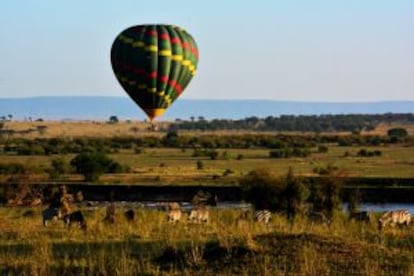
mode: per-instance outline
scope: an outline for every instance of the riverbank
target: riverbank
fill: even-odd
[[[96,201],[107,201],[111,200],[124,201],[191,201],[194,196],[199,193],[211,196],[217,196],[220,201],[242,201],[242,191],[240,185],[193,185],[189,184],[183,185],[161,185],[156,183],[136,184],[103,184],[80,182],[33,182],[25,184],[33,186],[37,190],[41,190],[46,195],[50,194],[59,186],[66,185],[72,194],[82,190],[85,200]],[[341,194],[343,201],[347,201],[350,194],[357,192],[362,202],[381,203],[390,203],[394,202],[405,203],[414,203],[414,179],[408,178],[373,178],[351,177],[334,178],[330,176],[329,180],[339,182],[342,188]],[[0,201],[5,202],[7,188],[16,188],[20,185],[13,182],[4,182],[0,184]],[[326,178],[320,177],[301,177],[305,183],[317,183]]]

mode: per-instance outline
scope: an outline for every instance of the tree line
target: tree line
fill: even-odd
[[[409,124],[414,123],[414,113],[386,113],[384,114],[343,114],[333,115],[329,114],[325,115],[292,115],[270,116],[264,118],[254,117],[250,117],[238,120],[221,119],[207,120],[200,116],[197,120],[186,121],[178,120],[174,125],[175,129],[190,130],[219,130],[232,129],[243,130],[247,129],[261,131],[289,131],[312,132],[349,132],[372,131],[381,123],[405,123]]]
[[[170,131],[163,136],[134,137],[130,136],[104,138],[100,137],[66,138],[38,138],[34,139],[18,138],[0,138],[0,154],[33,155],[75,154],[83,152],[87,152],[96,151],[106,153],[116,153],[122,149],[133,150],[137,153],[140,153],[142,148],[160,148],[164,147],[179,148],[196,148],[215,149],[219,148],[238,149],[261,148],[281,151],[275,151],[274,155],[302,155],[307,156],[306,152],[298,149],[317,147],[323,144],[335,144],[339,146],[376,146],[401,143],[408,145],[414,145],[414,136],[408,136],[406,129],[397,128],[389,130],[389,135],[384,136],[374,135],[321,135],[317,134],[311,135],[287,135],[279,134],[275,135],[267,134],[221,135],[202,135],[198,136],[188,135],[179,135],[179,132],[175,130]]]

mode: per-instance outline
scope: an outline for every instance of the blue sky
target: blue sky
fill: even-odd
[[[336,0],[317,1],[303,0],[256,0],[196,1],[192,0],[158,1],[121,0],[117,1],[79,0],[64,1],[2,0],[0,4],[0,97],[18,97],[60,95],[81,95],[126,96],[113,74],[109,57],[111,45],[118,33],[132,25],[148,23],[162,23],[179,25],[192,34],[199,46],[200,58],[197,74],[183,94],[183,98],[202,99],[262,99],[304,101],[331,101],[335,102],[399,100],[414,100],[414,0]]]

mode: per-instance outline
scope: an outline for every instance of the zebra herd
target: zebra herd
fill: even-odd
[[[61,208],[49,208],[42,211],[43,226],[47,227],[49,221],[61,219],[69,227],[73,224],[77,225],[86,231],[87,225],[84,214],[79,210],[72,212],[66,212]],[[409,226],[411,219],[411,215],[407,210],[402,209],[385,212],[378,220],[378,229],[381,230],[388,226],[393,227],[397,225],[402,225]],[[272,219],[272,213],[268,210],[256,210],[252,212],[251,210],[246,210],[241,212],[236,219],[237,224],[243,221],[248,221],[252,219],[256,222],[268,225]],[[210,213],[209,208],[203,205],[199,205],[190,210],[187,221],[195,223],[208,223],[210,220]],[[167,211],[167,221],[171,223],[179,222],[183,216],[183,211],[178,203],[169,203]],[[328,225],[332,222],[321,212],[311,212],[307,214],[308,221],[315,223],[319,223]],[[365,211],[361,212],[351,212],[348,219],[363,222],[371,222],[373,218],[371,213]],[[111,203],[106,209],[106,216],[104,219],[105,222],[114,223],[115,205]],[[124,215],[128,221],[134,220],[135,216],[134,210],[130,209],[124,212]]]

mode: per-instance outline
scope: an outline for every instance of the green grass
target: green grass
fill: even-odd
[[[192,157],[193,149],[184,150],[173,148],[146,148],[142,154],[135,154],[130,150],[126,150],[110,155],[113,159],[131,168],[131,174],[105,175],[100,179],[104,183],[141,183],[176,184],[210,184],[219,183],[220,185],[237,183],[237,179],[254,169],[267,168],[277,175],[285,175],[289,167],[293,167],[296,175],[314,175],[313,171],[314,167],[325,167],[329,165],[337,167],[340,174],[344,176],[367,177],[414,178],[414,147],[393,146],[379,147],[367,147],[370,151],[377,150],[382,151],[382,156],[374,157],[356,157],[357,153],[362,147],[347,147],[329,146],[329,153],[317,153],[315,148],[311,156],[304,158],[274,159],[269,158],[269,150],[263,149],[218,149],[219,155],[218,160],[211,160],[206,157]],[[59,156],[13,156],[5,155],[0,159],[2,163],[16,162],[24,164],[29,167],[33,176],[47,181],[47,175],[43,171],[50,166],[50,160]],[[68,163],[75,155],[60,155]],[[66,175],[66,179],[82,180],[80,176]],[[199,159],[204,165],[202,170],[198,170],[196,164]],[[222,174],[229,169],[232,173],[226,176]],[[213,175],[219,176],[219,180],[212,180]],[[351,153],[350,157],[344,157],[345,152]],[[241,160],[237,160],[238,155],[244,156]],[[227,158],[223,157],[223,152],[227,152]]]

